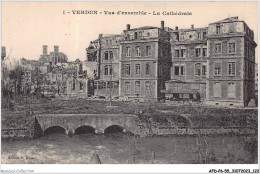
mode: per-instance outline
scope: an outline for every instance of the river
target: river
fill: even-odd
[[[248,156],[247,152],[243,150],[244,144],[244,137],[240,136],[215,136],[203,138],[190,137],[186,136],[182,137],[171,136],[165,137],[154,137],[138,138],[121,133],[112,133],[103,135],[87,134],[75,135],[71,137],[64,134],[52,134],[43,136],[37,139],[29,140],[2,140],[2,163],[7,164],[85,164],[89,163],[93,152],[96,151],[102,163],[121,163],[125,164],[130,163],[162,163],[167,164],[171,163],[180,164],[184,164],[197,163],[195,158],[199,155],[194,151],[198,147],[197,140],[201,140],[199,144],[202,144],[200,149],[202,154],[207,154],[211,159],[212,163],[236,163],[240,158],[244,160]],[[234,155],[229,159],[230,154]]]

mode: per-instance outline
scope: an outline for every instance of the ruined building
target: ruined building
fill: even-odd
[[[149,26],[131,29],[129,23],[121,35],[106,36],[100,35],[98,39],[92,42],[87,51],[87,59],[93,59],[95,56],[97,80],[96,84],[101,81],[105,82],[105,89],[110,86],[110,81],[119,81],[118,92],[119,97],[138,98],[143,99],[148,98],[156,100],[164,99],[181,100],[197,100],[209,105],[242,106],[247,106],[248,102],[255,97],[255,52],[256,44],[254,41],[254,32],[249,28],[245,22],[238,19],[238,17],[232,17],[217,22],[211,23],[206,28],[195,28],[193,24],[189,29],[170,28],[164,26],[164,21],[161,22],[161,27],[153,27]],[[104,88],[103,84],[98,88]]]

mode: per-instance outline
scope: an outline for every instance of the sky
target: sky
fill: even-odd
[[[2,36],[1,45],[6,47],[7,54],[12,59],[18,59],[22,57],[29,59],[38,59],[42,53],[42,45],[48,45],[48,52],[53,51],[53,46],[58,45],[61,52],[65,53],[70,61],[74,60],[78,57],[81,61],[86,60],[86,49],[89,45],[90,41],[97,39],[100,33],[107,34],[120,34],[126,28],[126,24],[130,24],[132,28],[144,26],[155,26],[160,27],[160,21],[165,20],[165,27],[175,28],[176,25],[181,29],[186,28],[190,28],[192,23],[196,28],[203,27],[207,27],[209,23],[215,22],[229,17],[238,16],[240,20],[244,20],[250,28],[254,31],[255,37],[255,41],[257,44],[258,32],[258,7],[257,2],[2,2]],[[145,11],[152,14],[148,15],[105,15],[103,11],[112,11],[110,12],[124,11],[128,12]],[[172,12],[191,12],[193,15],[153,15],[153,11],[162,13],[163,11]],[[97,10],[99,14],[72,14],[72,10],[88,10],[93,11]]]

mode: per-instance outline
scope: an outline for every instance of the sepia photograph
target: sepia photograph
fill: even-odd
[[[258,19],[258,1],[219,2],[173,2],[169,1],[123,2],[118,1],[96,2],[45,1],[29,2],[1,1],[1,8],[1,165],[8,167],[0,170],[4,173],[35,173],[41,170],[36,168],[21,168],[12,170],[7,164],[27,166],[31,164],[42,164],[47,166],[51,164],[82,164],[86,167],[92,164],[123,164],[131,168],[129,164],[148,164],[160,168],[160,164],[176,165],[181,164],[193,166],[197,164],[219,164],[219,166],[202,171],[208,173],[259,173],[259,167],[239,167],[239,165],[250,165],[258,166]],[[239,164],[232,168],[223,166],[223,164]],[[195,172],[186,167],[181,172]],[[74,173],[87,172],[74,169]],[[94,165],[98,171],[99,166]]]

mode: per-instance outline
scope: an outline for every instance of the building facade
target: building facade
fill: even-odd
[[[130,29],[130,25],[127,25],[127,28],[124,32],[124,40],[120,44],[121,53],[120,58],[120,67],[119,90],[119,96],[126,96],[129,98],[139,98],[156,100],[160,98],[164,97],[161,91],[164,87],[164,82],[170,79],[171,58],[170,41],[170,37],[169,33],[164,30],[164,23],[162,20],[161,28],[153,27],[145,27]]]
[[[209,51],[209,58],[207,62],[208,66],[207,85],[206,104],[214,105],[235,106],[247,106],[250,100],[255,98],[255,52],[256,44],[254,41],[254,33],[249,28],[244,21],[240,21],[237,17],[232,17],[213,23],[209,24],[208,31],[207,43]]]
[[[109,43],[114,39],[100,35],[99,39],[92,42],[92,49],[88,49],[88,59],[95,58],[97,65],[96,81],[100,81],[104,80],[109,81],[109,78],[117,79],[116,75],[118,75],[119,83],[119,96],[131,98],[148,98],[158,100],[162,98],[177,100],[197,100],[209,105],[238,106],[247,106],[250,100],[255,98],[255,52],[256,44],[254,41],[254,34],[244,21],[239,20],[238,17],[231,17],[220,21],[212,23],[203,28],[195,28],[193,24],[190,29],[183,29],[164,27],[164,22],[161,20],[161,27],[143,27],[131,29],[129,23],[121,35],[115,35],[112,37],[119,37],[118,42],[114,45]],[[111,64],[110,57],[114,58],[115,62]],[[115,60],[119,60],[118,64]]]
[[[172,55],[171,80],[165,82],[166,84],[166,91],[165,89],[166,98],[178,100],[178,99],[182,100],[193,99],[201,100],[206,98],[206,85],[207,63],[208,52],[207,49],[207,39],[206,41],[207,28],[195,28],[192,24],[190,29],[179,29],[176,26],[174,31],[170,31],[171,37],[171,49]]]

